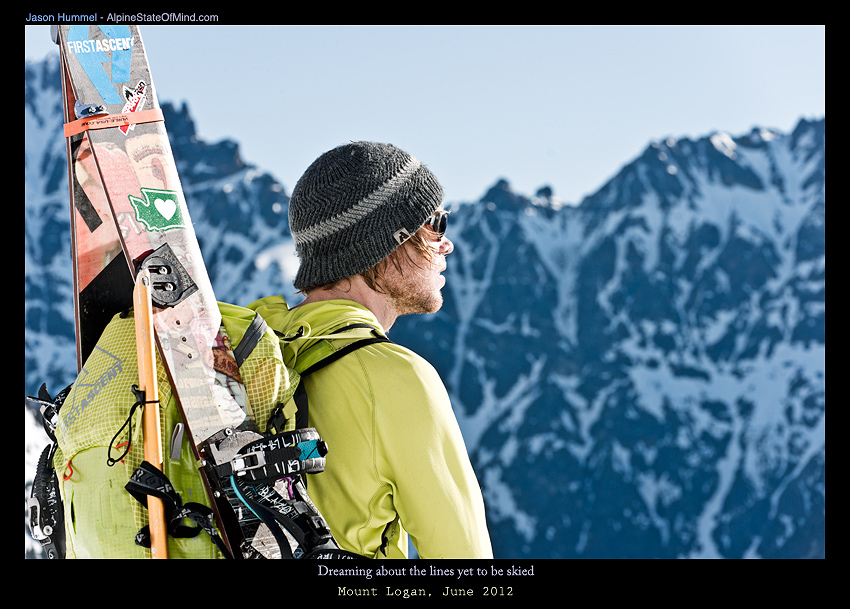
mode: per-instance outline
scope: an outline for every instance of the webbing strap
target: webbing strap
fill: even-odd
[[[356,350],[369,345],[378,343],[391,342],[389,339],[383,336],[377,336],[372,338],[364,339],[350,343],[344,347],[318,362],[317,362],[299,374],[304,377],[314,373],[319,370]]]
[[[66,138],[83,132],[88,130],[118,127],[141,123],[164,121],[164,117],[161,109],[154,108],[149,110],[134,112],[116,114],[98,115],[91,117],[86,117],[64,124],[64,134]]]
[[[226,558],[233,558],[212,522],[213,510],[201,504],[192,502],[184,504],[181,498],[165,475],[146,461],[142,461],[125,487],[130,494],[147,508],[147,495],[161,498],[165,509],[169,535],[176,538],[183,537],[195,537],[203,529]],[[136,536],[136,544],[145,547],[150,547],[149,526],[144,526]],[[184,517],[192,520],[199,526],[195,527],[186,526],[183,522]]]
[[[282,558],[331,559],[363,559],[364,557],[340,549],[334,539],[329,527],[310,500],[300,478],[293,480],[289,489],[291,496],[288,500],[275,493],[265,492],[239,478],[231,477],[230,483],[237,496],[268,528],[277,541]],[[296,542],[296,550],[294,554],[284,530]]]
[[[241,366],[262,338],[268,327],[265,321],[258,312],[245,332],[237,347],[233,349],[233,354],[238,366]]]
[[[372,327],[365,324],[353,324],[333,332],[333,338],[341,338],[338,334],[353,328],[369,328],[376,334],[375,337],[358,340],[350,343],[344,347],[310,366],[300,373],[301,379],[312,374],[358,349],[377,343],[391,342],[388,338],[377,333]],[[296,428],[309,428],[309,402],[303,381],[299,382],[293,398],[297,405],[296,420]]]
[[[244,433],[237,431],[218,442],[211,442],[209,465],[219,479],[225,479],[237,474],[243,482],[256,483],[272,483],[279,478],[292,477],[306,473],[317,473],[323,471],[328,448],[314,428],[306,428],[288,432],[283,432],[270,436],[260,436],[252,432]],[[231,454],[228,444],[236,437],[239,444],[254,437],[258,438],[240,446],[235,454]]]

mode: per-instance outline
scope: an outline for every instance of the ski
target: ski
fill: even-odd
[[[66,146],[71,209],[70,208],[74,296],[74,309],[78,370],[81,370],[103,330],[113,315],[132,305],[133,277],[127,273],[128,266],[122,251],[121,242],[91,149],[90,141],[83,132],[66,135]],[[105,107],[87,106],[78,100],[67,69],[64,46],[67,42],[67,27],[62,43],[59,39],[60,29],[56,27],[50,29],[54,41],[60,48],[64,121],[66,125],[82,117],[105,113]]]
[[[247,398],[192,225],[171,150],[138,26],[111,25],[55,26],[52,34],[60,49],[71,205],[78,357],[80,368],[112,315],[132,305],[135,277],[142,271],[150,274],[153,321],[156,344],[197,458],[223,544],[218,546],[227,555],[239,558],[352,558],[338,547],[309,499],[298,476],[310,470],[313,460],[302,456],[300,446],[318,446],[317,440],[305,436],[306,430],[270,436],[261,432]],[[280,480],[293,475],[288,484]]]

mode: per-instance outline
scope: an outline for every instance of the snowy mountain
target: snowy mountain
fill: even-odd
[[[683,139],[654,143],[579,207],[559,207],[546,190],[530,200],[511,192],[506,182],[499,183],[477,204],[458,207],[451,220],[455,252],[449,266],[447,303],[440,315],[411,320],[394,338],[416,345],[445,374],[484,489],[492,530],[499,552],[520,557],[799,557],[825,556],[825,121],[801,121],[790,136],[759,128],[740,138],[718,133],[694,141]]]
[[[500,180],[478,203],[454,203],[449,236],[456,244],[446,273],[445,306],[437,315],[400,318],[390,336],[433,362],[447,385],[484,493],[497,558],[640,557],[825,557],[825,120],[801,121],[790,135],[760,128],[737,138],[720,132],[698,139],[669,139],[654,143],[578,206],[562,206],[546,187],[531,198],[512,192],[508,183]],[[269,174],[241,160],[236,142],[207,143],[197,139],[188,109],[165,106],[166,122],[197,232],[218,298],[243,304],[272,293],[290,294],[296,262],[287,229],[285,189]],[[43,381],[56,392],[75,376],[65,154],[61,131],[58,61],[26,65],[25,258],[25,391],[32,395]],[[47,441],[27,412],[27,486],[34,458]]]

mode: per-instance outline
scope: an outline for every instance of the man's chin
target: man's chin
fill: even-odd
[[[396,308],[400,315],[423,314],[428,314],[435,313],[440,310],[443,304],[443,299],[441,291],[437,290],[427,294],[421,294],[417,297],[406,296],[395,300]]]

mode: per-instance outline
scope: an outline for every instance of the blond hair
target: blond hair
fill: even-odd
[[[409,264],[417,269],[427,270],[414,260],[413,252],[418,253],[429,264],[435,263],[437,256],[437,251],[432,240],[427,237],[428,231],[419,230],[388,256],[369,269],[359,274],[372,290],[382,294],[386,293],[382,285],[387,270],[391,263],[400,275],[404,275],[404,268],[402,256],[404,256]],[[345,281],[350,281],[349,277],[340,280],[313,288],[317,290],[330,290],[335,288]]]

